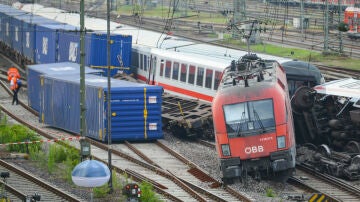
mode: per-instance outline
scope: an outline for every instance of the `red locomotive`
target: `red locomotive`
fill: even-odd
[[[244,179],[248,174],[254,174],[255,178],[259,179],[263,176],[271,176],[272,174],[281,173],[279,176],[288,176],[295,167],[295,157],[296,155],[292,113],[285,72],[278,62],[274,61],[266,61],[259,58],[254,54],[248,54],[240,58],[237,62],[233,61],[231,65],[224,70],[220,85],[212,104],[212,109],[215,132],[216,147],[220,161],[220,168],[222,172],[222,178],[224,183],[231,183],[233,179],[238,178]]]
[[[345,9],[344,14],[344,23],[347,24],[349,30],[348,31],[348,37],[351,39],[356,39],[360,38],[360,8],[353,7],[349,7]]]

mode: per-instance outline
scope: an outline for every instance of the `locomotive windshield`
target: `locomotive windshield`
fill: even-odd
[[[275,131],[275,121],[273,109],[273,99],[264,99],[266,100],[261,100],[239,103],[228,105],[223,106],[226,124],[227,132],[229,137],[239,137],[255,135],[271,132]]]

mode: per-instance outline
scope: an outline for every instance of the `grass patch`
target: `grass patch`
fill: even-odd
[[[40,136],[39,136],[33,131],[28,128],[18,124],[15,124],[9,125],[7,115],[1,113],[0,136],[0,144],[19,142],[32,141],[36,141],[40,140]],[[36,150],[36,151],[40,149],[40,144],[34,143],[36,144],[25,144],[7,145],[5,149],[11,152],[29,153],[29,150]]]
[[[55,178],[65,180],[72,187],[77,187],[72,181],[71,174],[76,165],[78,165],[80,161],[80,154],[78,150],[68,145],[68,142],[62,142],[61,145],[56,143],[50,144],[44,144],[38,143],[26,144],[10,145],[5,148],[9,151],[16,152],[29,153],[29,157],[32,162],[34,162],[34,166],[49,172]],[[0,128],[0,143],[5,143],[29,141],[35,141],[40,140],[40,136],[25,126],[17,124],[9,124],[7,116],[1,113]],[[122,196],[121,190],[130,180],[127,175],[122,176],[122,182],[116,172],[112,170],[112,182],[114,193],[109,196],[109,188],[107,183],[102,186],[93,189],[94,197],[97,198],[103,198],[106,202],[109,197],[112,202],[114,196],[117,201],[126,201],[125,196]],[[142,201],[156,202],[161,201],[154,191],[151,185],[143,181],[140,186],[143,194]]]
[[[269,188],[267,189],[266,190],[266,196],[269,197],[276,197],[276,195],[273,189]]]
[[[269,54],[276,56],[283,57],[316,63],[318,62],[330,66],[338,66],[354,70],[360,70],[359,59],[353,59],[349,57],[344,57],[337,53],[331,54],[330,55],[315,51],[286,46],[267,44],[269,43],[262,43],[264,44],[253,45],[249,46],[252,52]],[[150,4],[142,7],[129,5],[123,5],[118,7],[118,14],[133,15],[133,13],[138,13],[145,17],[157,17],[162,19],[166,19],[171,17],[189,21],[197,22],[199,21],[205,23],[221,23],[223,24],[228,22],[229,18],[219,13],[211,13],[195,12],[189,9],[185,13],[185,10],[176,10],[174,14],[172,14],[172,6],[169,10],[169,4],[159,4],[155,7],[149,6]],[[224,33],[224,40],[219,43],[233,45],[242,50],[247,50],[247,45],[239,39],[232,39],[231,33]],[[308,30],[320,32],[324,32],[323,31],[321,26],[311,26]],[[279,28],[283,22],[267,21],[268,27],[273,24],[277,25]],[[212,34],[207,37],[216,38],[216,35]]]

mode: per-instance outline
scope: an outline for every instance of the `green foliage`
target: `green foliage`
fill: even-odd
[[[18,124],[15,124],[11,125],[7,124],[7,120],[6,116],[3,116],[1,120],[0,131],[0,143],[9,143],[18,142],[31,141],[35,141],[40,140],[39,136],[34,132],[26,127]],[[21,152],[23,153],[28,152],[28,148],[31,147],[39,147],[39,145],[37,144],[32,144],[28,145],[24,144],[19,144],[15,145],[8,145],[6,149],[12,152]]]
[[[1,119],[0,124],[0,128],[4,126],[7,126],[8,124],[8,120],[7,115],[1,112],[0,113]]]
[[[62,172],[61,176],[63,176],[65,180],[69,183],[72,183],[72,170],[73,170],[75,166],[73,165],[73,161],[69,158],[67,158],[63,163],[65,167],[65,169],[61,169],[60,173],[61,172]]]
[[[269,197],[275,197],[276,195],[274,191],[274,190],[271,189],[271,188],[267,188],[269,189],[266,189],[266,196]]]
[[[116,190],[120,190],[122,189],[124,185],[122,184],[120,180],[117,176],[117,174],[115,170],[113,170],[112,172],[112,176],[113,182],[112,180],[113,186],[113,188]]]
[[[95,187],[93,190],[95,199],[96,198],[100,198],[104,197],[108,194],[110,190],[108,186],[108,183],[106,183],[100,187]],[[113,190],[121,190],[123,185],[121,183],[119,179],[116,174],[116,171],[113,170],[112,173],[112,184]]]
[[[55,153],[54,155],[55,150],[53,146],[50,146],[50,150],[49,151],[47,164],[49,173],[53,173],[53,172],[55,168],[56,163],[55,160]]]
[[[60,163],[66,160],[67,156],[67,154],[66,150],[63,146],[56,144],[52,144],[50,147],[49,156],[54,156],[54,162],[59,163]]]
[[[39,148],[34,147],[30,147],[29,150],[30,159],[37,163],[38,166],[42,168],[45,168],[47,165],[47,157],[46,153],[41,150],[37,149]]]
[[[147,182],[143,181],[140,185],[141,191],[141,195],[140,200],[143,201],[152,202],[156,202],[161,201],[158,195],[156,195],[151,184]]]
[[[94,197],[97,198],[103,198],[108,194],[110,190],[108,184],[109,183],[106,183],[100,187],[96,187],[93,189]]]
[[[79,153],[77,150],[71,147],[65,145],[65,146],[57,144],[51,144],[50,147],[48,155],[48,170],[51,174],[57,166],[56,165],[60,163],[65,163],[66,167],[64,170],[67,171],[64,173],[66,179],[70,178],[71,180],[71,174],[72,170],[79,162],[79,157],[80,159]]]

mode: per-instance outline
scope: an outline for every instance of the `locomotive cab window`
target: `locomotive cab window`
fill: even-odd
[[[264,99],[266,100],[261,100],[239,103],[228,105],[223,106],[226,125],[226,129],[229,137],[241,137],[261,134],[275,131],[275,121],[273,109],[273,99]]]

